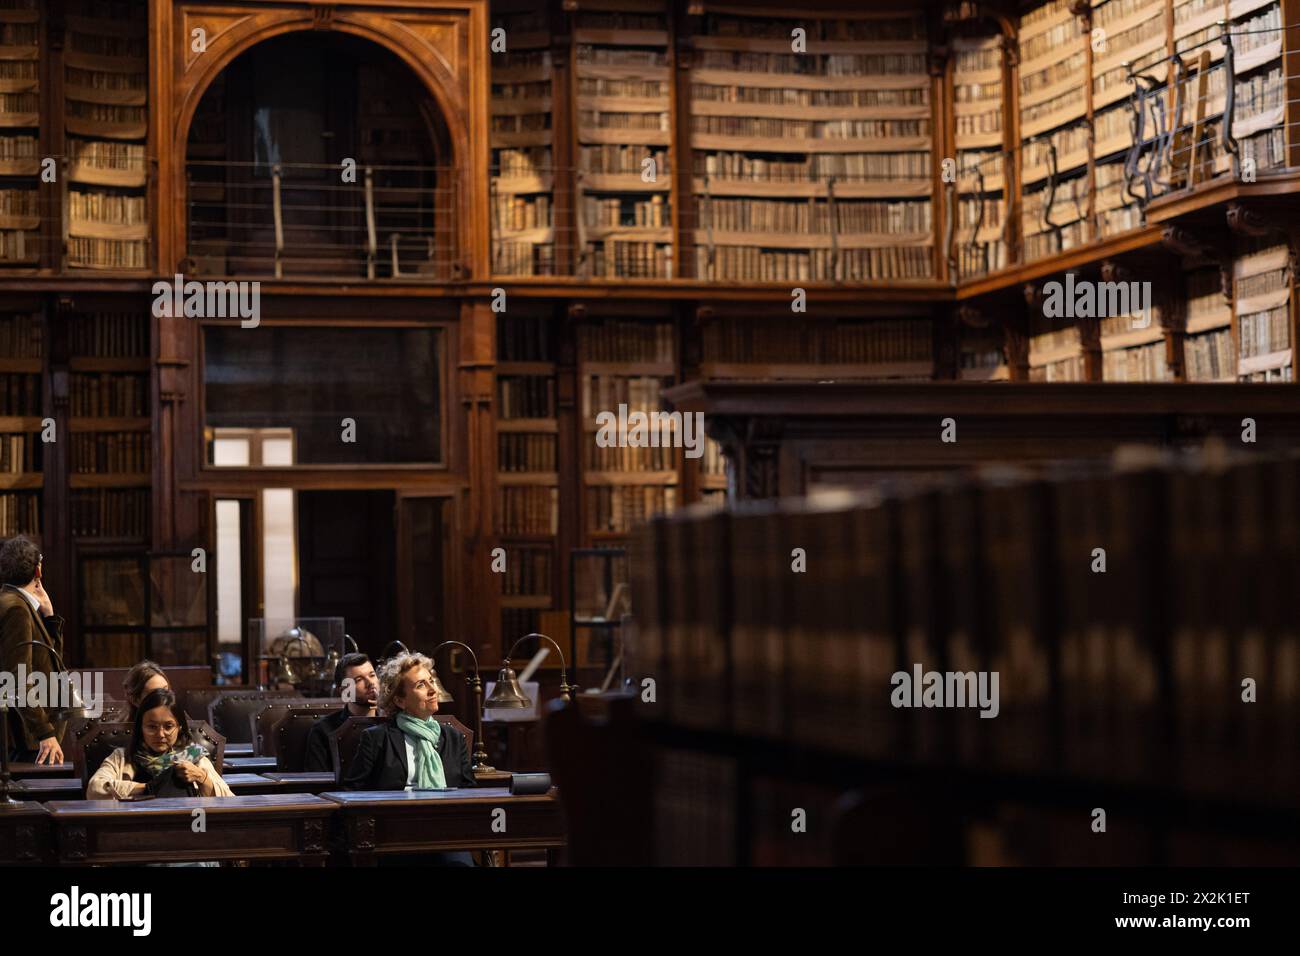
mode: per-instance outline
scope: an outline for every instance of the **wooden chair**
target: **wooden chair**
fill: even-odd
[[[303,772],[305,768],[305,753],[308,734],[321,718],[319,714],[291,711],[281,717],[274,726],[276,768],[277,772]]]
[[[254,692],[257,688],[251,687],[213,686],[190,688],[177,692],[178,696],[186,713],[194,720],[207,720],[209,715],[209,707],[213,700],[224,694],[241,692],[246,693]]]
[[[453,715],[445,715],[437,714],[434,718],[445,727],[453,728],[459,731],[465,739],[467,753],[472,756],[474,751],[473,744],[473,732]]]
[[[374,717],[349,717],[331,737],[330,747],[336,782],[341,783],[346,779],[346,775],[355,758],[360,742],[361,734],[373,726],[381,722],[382,718]]]
[[[90,778],[117,747],[125,748],[130,742],[133,724],[122,722],[91,721],[79,729],[72,742],[72,759],[75,774],[84,789]],[[209,759],[219,774],[223,763],[226,740],[205,721],[189,721],[189,729],[194,739],[207,750]]]
[[[209,703],[206,720],[231,743],[253,744],[252,727],[249,718],[269,700],[289,698],[304,703],[308,702],[295,693],[279,691],[253,691],[247,692],[222,693]]]
[[[361,733],[380,722],[381,718],[367,718],[350,717],[331,738],[331,752],[334,765],[336,781],[342,783],[359,747]],[[465,740],[468,753],[473,754],[473,733],[453,715],[435,715],[435,719],[445,728],[453,729],[461,733]]]
[[[276,756],[278,739],[275,730],[276,725],[291,713],[313,714],[320,717],[339,710],[343,707],[343,701],[339,699],[315,699],[308,701],[289,699],[265,701],[250,714],[250,727],[251,739],[255,755]]]

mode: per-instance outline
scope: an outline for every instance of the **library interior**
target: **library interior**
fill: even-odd
[[[1300,617],[1300,406],[1292,379],[1300,315],[1300,0],[819,0],[808,10],[766,0],[0,0],[0,672],[0,730],[0,865],[437,863],[485,866],[1214,866],[1300,863]],[[190,830],[194,800],[226,821],[209,834]]]

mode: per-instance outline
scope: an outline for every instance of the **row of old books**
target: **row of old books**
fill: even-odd
[[[0,373],[0,416],[30,417],[40,415],[42,408],[41,375],[25,373]]]
[[[649,485],[645,486],[595,486],[586,488],[587,522],[588,532],[613,533],[627,533],[653,516],[675,510],[677,500],[677,488],[670,486]]]
[[[550,595],[552,580],[551,552],[549,548],[529,548],[507,550],[506,568],[503,577],[503,595]]]
[[[69,382],[69,409],[71,415],[81,417],[144,417],[150,414],[148,378],[143,375],[100,373],[72,373]]]
[[[499,533],[509,535],[553,535],[557,533],[558,521],[558,489],[553,487],[512,486],[498,488],[497,515]]]
[[[506,240],[498,238],[494,243],[493,254],[493,270],[500,274],[523,275],[554,275],[556,266],[554,242],[536,242],[517,240]]]
[[[42,342],[43,324],[39,315],[31,313],[9,313],[0,315],[0,356],[16,358],[39,358],[43,355]]]
[[[147,357],[150,353],[149,337],[150,331],[149,324],[140,314],[131,312],[98,312],[75,317],[69,324],[69,347],[74,354],[92,357]]]
[[[929,321],[905,319],[881,319],[865,321],[838,321],[830,324],[722,317],[705,326],[700,336],[704,362],[747,362],[821,364],[865,363],[932,359],[932,329]]]
[[[547,362],[552,360],[551,325],[542,317],[512,317],[500,314],[497,320],[497,350],[499,361],[512,361]]]
[[[507,195],[498,195],[494,201],[494,209],[495,223],[499,231],[515,231],[537,229],[549,229],[552,225],[550,197],[544,193],[533,196]]]
[[[24,434],[0,434],[0,473],[17,474],[41,472],[41,443],[36,434]]]
[[[1286,804],[1278,785],[1295,773],[1300,706],[1300,651],[1284,584],[1300,570],[1300,514],[1292,498],[1300,463],[1291,459],[1230,464],[1175,462],[1120,471],[1081,467],[1061,468],[1042,481],[1023,476],[899,486],[871,497],[756,505],[723,513],[686,512],[652,521],[634,534],[632,567],[637,626],[629,673],[656,679],[661,719],[689,729],[706,729],[844,757],[1096,784],[1169,787],[1185,793],[1226,795],[1242,804]],[[969,675],[962,697],[922,707],[916,672]],[[998,694],[977,698],[998,674]],[[900,704],[900,673],[910,682]]]
[[[142,474],[150,471],[152,438],[148,432],[125,432],[121,433],[101,432],[73,432],[72,437],[72,470],[76,473],[125,473]]]
[[[37,535],[41,534],[40,503],[40,494],[35,492],[0,492],[0,538],[7,538],[17,534]]]
[[[674,360],[674,325],[664,322],[642,322],[608,319],[596,324],[582,325],[577,332],[580,360],[587,362],[642,362],[669,363]]]
[[[819,120],[724,116],[706,116],[694,115],[692,119],[692,128],[695,133],[725,136],[745,136],[802,140],[837,139],[869,139],[899,137],[928,137],[931,133],[929,120],[921,119],[897,120],[857,119]]]
[[[554,378],[530,375],[526,376],[499,376],[497,381],[498,387],[498,414],[501,419],[553,418],[556,412]]]
[[[586,243],[582,260],[589,275],[607,278],[672,278],[672,247],[670,243],[659,241],[624,241],[607,239]]]
[[[612,227],[643,227],[662,228],[672,225],[668,211],[669,207],[666,196],[655,194],[647,199],[640,199],[628,196],[612,197],[583,196],[581,209],[586,225],[593,227],[607,226]]]
[[[794,201],[710,198],[699,206],[699,227],[728,231],[814,234],[845,233],[928,233],[931,228],[930,203],[915,201],[837,201],[833,206],[825,201]]]
[[[705,33],[721,37],[759,37],[788,40],[795,28],[803,28],[807,39],[839,42],[854,41],[882,42],[908,40],[922,40],[926,37],[924,22],[918,17],[899,16],[864,19],[849,17],[832,17],[821,14],[815,17],[787,16],[766,16],[761,19],[723,12],[709,13],[705,16]]]
[[[603,412],[618,413],[619,405],[625,405],[629,413],[634,411],[649,412],[660,409],[660,393],[666,381],[661,377],[630,375],[602,375],[583,375],[581,383],[581,408],[584,419],[590,421]]]
[[[927,178],[931,173],[929,152],[860,153],[811,153],[801,158],[791,158],[784,154],[778,159],[769,154],[757,155],[725,150],[702,153],[697,150],[694,155],[695,175],[719,179],[752,181],[762,183],[790,183],[823,182],[833,177],[850,181],[889,180],[915,180]]]
[[[654,169],[656,179],[663,177],[666,183],[669,171],[667,150],[644,145],[599,144],[579,146],[579,173],[640,175],[648,169]]]
[[[1135,347],[1110,350],[1103,352],[1103,381],[1129,382],[1170,380],[1172,375],[1166,360],[1166,348],[1163,338],[1156,342]]]
[[[658,447],[619,445],[604,447],[597,444],[593,433],[587,445],[586,467],[587,471],[633,473],[676,471],[678,465],[678,450],[666,443]]]
[[[498,471],[514,473],[526,472],[554,472],[557,468],[555,436],[542,434],[502,433],[498,435]]]
[[[927,278],[933,274],[932,249],[927,245],[913,247],[822,249],[799,251],[774,251],[760,246],[696,246],[697,273],[702,277],[744,281],[864,281]]]
[[[139,539],[148,538],[150,522],[150,494],[148,490],[95,488],[91,489],[73,489],[70,493],[70,507],[71,529],[74,536],[82,537],[126,538]]]

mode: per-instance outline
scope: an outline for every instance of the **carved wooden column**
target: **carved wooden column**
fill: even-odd
[[[1023,245],[1021,175],[1018,159],[1019,107],[1019,71],[1020,59],[1018,41],[1009,20],[1004,20],[1002,37],[1003,65],[1002,87],[1003,93],[1003,174],[1006,222],[1004,232],[1007,265],[1023,262]]]
[[[954,380],[959,377],[960,361],[960,336],[962,324],[959,316],[963,309],[970,309],[969,305],[952,308],[936,309],[932,323],[932,353],[934,357],[934,366],[933,377],[937,380]]]
[[[491,550],[498,546],[495,521],[497,456],[493,401],[495,385],[496,318],[487,299],[472,299],[461,303],[459,330],[458,390],[465,427],[465,476],[467,484],[461,509],[461,557],[460,580],[463,633],[482,663],[496,661],[501,655],[499,590],[491,569]]]
[[[573,108],[575,101],[575,85],[572,49],[572,15],[553,3],[550,12],[552,79],[552,176],[555,273],[562,276],[572,275],[576,261],[575,240],[577,232],[575,186],[576,155],[575,136],[576,122]]]
[[[952,101],[953,61],[942,30],[942,23],[937,15],[927,18],[930,49],[927,64],[931,87],[931,127],[933,131],[932,174],[932,227],[935,237],[932,260],[935,278],[941,282],[956,282],[957,270],[954,266],[952,244],[947,242],[949,216],[953,216],[952,238],[955,242],[960,201],[957,193],[956,182],[959,174],[954,172],[953,190],[950,194],[942,172],[945,160],[950,159],[957,165],[955,145],[955,121]]]
[[[1017,317],[1016,310],[1008,310],[1004,326],[1004,344],[1010,381],[1029,381],[1029,337],[1034,325],[1035,316],[1041,315],[1043,298],[1041,288],[1033,283],[1026,283],[1022,290],[1026,307]]]
[[[556,607],[568,607],[571,551],[582,546],[584,539],[584,465],[588,439],[579,405],[580,385],[578,380],[577,343],[578,326],[586,314],[584,306],[556,304],[554,318],[556,334],[556,389],[558,513],[555,562],[559,600]]]
[[[44,520],[41,548],[46,558],[43,563],[43,579],[50,592],[56,612],[65,618],[65,648],[70,666],[75,666],[83,660],[81,637],[78,626],[80,616],[73,610],[77,605],[73,584],[75,577],[75,555],[71,530],[70,460],[72,439],[69,426],[69,366],[68,317],[76,306],[70,296],[57,296],[49,302],[45,310],[45,342],[47,375],[43,377],[47,394],[43,396],[45,415],[54,419],[56,441],[42,445]]]

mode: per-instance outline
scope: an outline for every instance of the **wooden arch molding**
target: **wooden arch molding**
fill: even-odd
[[[440,109],[451,152],[450,161],[458,175],[455,260],[467,264],[466,274],[481,274],[487,259],[486,223],[487,193],[487,143],[485,126],[473,118],[486,116],[486,79],[476,84],[473,77],[486,73],[487,23],[483,0],[459,0],[416,9],[398,0],[353,0],[344,4],[283,2],[251,5],[173,0],[153,0],[155,32],[152,66],[156,96],[153,142],[159,161],[158,177],[161,196],[158,204],[159,270],[169,275],[185,253],[185,221],[178,213],[185,188],[185,161],[190,125],[204,94],[216,78],[239,56],[267,40],[294,32],[329,31],[349,34],[374,43],[391,53],[413,73]],[[194,50],[194,31],[202,28],[207,45],[201,53]]]

